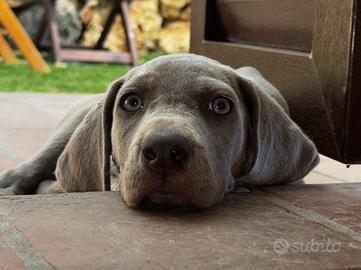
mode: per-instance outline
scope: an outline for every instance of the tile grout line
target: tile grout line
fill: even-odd
[[[0,215],[0,230],[3,232],[8,243],[14,250],[23,262],[27,269],[32,270],[54,270],[54,268],[39,255],[36,252],[30,244],[26,240],[23,235],[12,226],[4,216]]]
[[[304,218],[309,221],[317,223],[342,234],[350,237],[356,241],[361,242],[361,233],[353,230],[346,226],[332,220],[316,212],[299,207],[289,202],[272,195],[271,195],[259,190],[255,192],[259,194],[264,201],[270,202],[299,216]]]

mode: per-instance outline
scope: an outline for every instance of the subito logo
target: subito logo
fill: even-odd
[[[290,243],[285,239],[281,238],[277,239],[273,242],[273,248],[275,252],[279,255],[283,255],[286,254],[290,247]]]

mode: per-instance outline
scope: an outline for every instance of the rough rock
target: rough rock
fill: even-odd
[[[76,44],[81,34],[82,30],[82,25],[78,15],[77,9],[77,5],[76,1],[70,0],[58,0],[56,3],[55,12],[60,34],[62,45],[72,45]],[[44,13],[44,9],[40,3],[37,3],[24,10],[19,12],[18,17],[20,21],[31,38],[34,38],[39,26],[42,17]],[[43,41],[44,44],[49,44],[49,36],[47,32],[44,36]]]
[[[94,15],[97,10],[98,4],[99,6],[99,1],[97,0],[88,0],[85,4],[80,11],[80,19],[84,25],[87,25],[92,19]]]
[[[56,20],[58,24],[61,40],[63,45],[75,45],[82,32],[82,25],[78,14],[77,5],[76,1],[72,0],[58,0],[56,3]]]
[[[146,1],[135,1],[131,3],[130,10],[130,18],[131,18],[135,35],[137,44],[141,54],[147,51],[156,49],[158,41],[159,35],[162,25],[163,20],[158,11],[158,0],[148,0]]]
[[[81,15],[81,19],[86,25],[81,42],[83,45],[90,46],[94,46],[99,38],[103,29],[103,27],[110,11],[111,6],[109,2],[104,2],[100,3],[99,1],[88,1],[80,13]]]
[[[44,13],[44,10],[41,4],[37,3],[37,4],[33,5],[17,14],[18,18],[26,31],[32,39],[34,37],[38,29],[41,20]]]
[[[170,0],[159,0],[160,4],[160,12],[161,16],[167,20],[174,20],[179,18],[181,14],[183,9],[187,8],[190,4],[190,0],[176,0],[178,1]]]
[[[138,48],[141,54],[143,54],[150,50],[156,49],[159,32],[162,24],[162,19],[158,12],[158,0],[147,0],[145,1],[133,1],[130,6],[130,17]],[[96,0],[91,0],[87,2],[86,7],[81,10],[81,16],[83,23],[89,21],[81,43],[88,46],[94,46],[103,30],[103,26],[111,8],[111,3],[101,3]],[[123,28],[121,22],[120,16],[118,15],[103,46],[112,51],[127,51],[127,45]]]
[[[182,13],[181,11],[179,19],[185,21],[190,21],[191,19],[191,7],[189,4],[186,8],[182,9]]]
[[[104,46],[105,48],[110,50],[111,51],[125,52],[129,50],[127,44],[124,30],[122,26],[122,22],[120,16],[118,16],[120,15],[116,16],[115,21],[110,31],[110,33],[105,41]]]
[[[178,21],[170,23],[163,28],[160,33],[159,44],[160,48],[165,51],[169,53],[184,52],[189,51],[190,37],[190,21]]]
[[[151,51],[161,49],[169,53],[187,51],[189,47],[190,19],[191,9],[190,0],[131,0],[129,7],[131,21],[136,41],[140,54],[145,54]],[[82,46],[94,46],[99,38],[106,20],[108,17],[113,1],[89,0],[57,0],[56,9],[56,19],[58,23],[62,45],[74,45],[80,42]],[[32,0],[7,0],[15,7],[22,7],[17,13],[27,32],[33,37],[37,30],[44,11],[40,1]],[[121,17],[118,15],[104,44],[105,48],[111,51],[123,52],[128,50],[125,36],[121,21]],[[43,44],[49,44],[49,37],[47,33],[43,40]]]

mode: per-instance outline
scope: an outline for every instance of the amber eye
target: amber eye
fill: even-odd
[[[209,103],[208,110],[209,110],[216,113],[221,115],[225,115],[231,112],[231,101],[230,101],[226,98],[222,97],[218,97]]]
[[[143,107],[143,103],[139,96],[138,96],[135,94],[128,94],[123,100],[122,105],[121,103],[121,108],[126,111],[130,112],[134,112],[142,108]]]

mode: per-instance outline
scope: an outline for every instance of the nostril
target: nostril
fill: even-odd
[[[169,131],[165,131],[161,132],[157,131],[158,132],[153,132],[145,137],[142,142],[141,147],[142,162],[146,162],[143,164],[149,169],[153,171],[167,173],[172,173],[184,166],[186,162],[191,154],[190,147],[186,138],[178,134],[175,134]]]
[[[186,159],[187,155],[187,153],[185,151],[177,149],[172,149],[170,153],[170,156],[172,160],[177,161],[181,161],[185,159]]]
[[[144,149],[142,152],[144,156],[148,161],[152,161],[156,159],[157,158],[157,154],[153,149],[149,148],[148,149]]]

